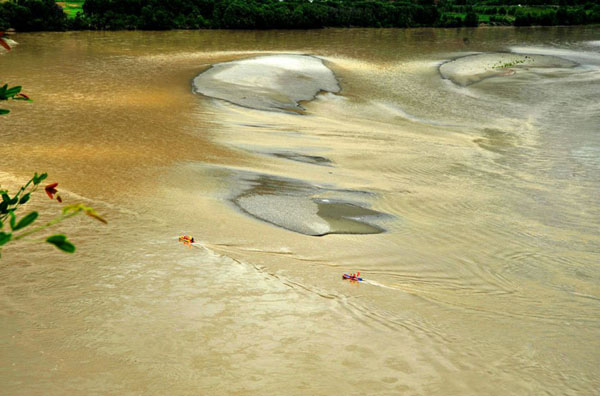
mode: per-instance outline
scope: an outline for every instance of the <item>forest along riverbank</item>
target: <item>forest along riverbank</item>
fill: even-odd
[[[528,393],[587,394],[598,388],[598,302],[600,143],[597,133],[600,57],[598,32],[584,28],[543,29],[409,30],[331,30],[299,32],[151,32],[19,34],[17,50],[1,57],[6,82],[20,82],[36,102],[11,108],[11,117],[3,119],[2,182],[16,184],[30,172],[46,169],[64,188],[64,196],[86,200],[109,219],[109,227],[98,229],[75,223],[66,230],[80,249],[75,256],[58,256],[41,247],[29,251],[5,250],[1,270],[2,354],[10,361],[0,372],[9,394],[45,394],[84,389],[118,393],[159,392],[334,394],[519,394]],[[205,248],[189,249],[177,245],[178,234],[193,234]],[[339,279],[345,271],[360,271],[369,283],[354,285]]]

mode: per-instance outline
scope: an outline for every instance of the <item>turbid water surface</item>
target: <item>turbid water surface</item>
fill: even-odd
[[[310,31],[253,31],[99,32],[17,34],[15,51],[0,55],[3,82],[22,85],[34,103],[10,102],[11,114],[0,119],[0,182],[3,188],[20,186],[34,172],[48,171],[66,202],[85,202],[109,220],[107,227],[83,217],[61,227],[79,249],[71,257],[41,243],[7,244],[0,262],[0,394],[13,395],[114,394],[226,395],[594,395],[600,388],[600,34],[592,27],[569,28],[387,29],[329,29]],[[60,208],[40,192],[30,205],[48,217]],[[366,282],[358,284],[342,280],[342,273],[360,271]],[[200,242],[190,249],[176,242],[180,234],[192,235]]]

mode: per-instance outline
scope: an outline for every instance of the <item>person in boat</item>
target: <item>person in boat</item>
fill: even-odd
[[[343,274],[342,278],[345,279],[347,279],[353,282],[358,282],[363,281],[363,278],[360,277],[360,272],[356,272],[358,273],[347,274]]]
[[[185,244],[190,244],[195,243],[195,239],[191,236],[184,235],[186,236],[181,236],[179,237],[179,241],[183,242]]]

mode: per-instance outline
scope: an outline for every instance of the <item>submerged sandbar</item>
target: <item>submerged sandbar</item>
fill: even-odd
[[[342,196],[354,193],[354,196],[362,192],[345,192],[336,194],[336,190],[323,189],[298,180],[284,179],[266,175],[262,175],[252,180],[253,186],[234,198],[232,202],[246,213],[256,218],[288,230],[311,236],[321,236],[329,234],[376,234],[386,231],[375,222],[387,216],[383,213],[363,207],[360,203],[349,201]],[[324,199],[323,195],[329,196]],[[328,197],[339,195],[334,198]]]
[[[286,54],[263,56],[215,64],[210,68],[197,76],[193,81],[194,92],[210,97],[224,100],[242,106],[260,110],[298,112],[304,109],[298,102],[312,100],[320,91],[333,92],[340,92],[340,87],[333,72],[325,66],[322,60],[314,56]]]
[[[577,66],[575,62],[555,56],[547,55],[506,53],[499,52],[495,53],[487,53],[464,56],[444,63],[440,65],[439,70],[443,78],[448,79],[457,85],[466,86],[476,83],[484,79],[494,77],[510,76],[515,74],[520,70],[526,70],[540,68],[571,68]]]

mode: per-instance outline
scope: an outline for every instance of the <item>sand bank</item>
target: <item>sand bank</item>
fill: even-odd
[[[220,99],[242,106],[261,110],[278,111],[302,111],[303,109],[299,102],[313,99],[320,91],[339,92],[340,88],[333,72],[323,64],[322,60],[314,56],[300,55],[272,55],[215,64],[210,68],[196,77],[193,82],[194,91],[209,97]]]
[[[439,70],[442,77],[462,86],[467,86],[478,82],[484,79],[494,77],[505,77],[514,75],[522,71],[533,69],[542,68],[546,69],[555,68],[563,69],[578,66],[575,62],[555,56],[535,54],[527,54],[505,53],[497,52],[499,53],[487,53],[464,56],[444,63],[440,65]]]
[[[265,175],[261,175],[251,180],[247,180],[252,186],[232,200],[238,207],[251,216],[289,230],[307,235],[318,236],[329,234],[376,234],[385,230],[374,223],[384,218],[385,214],[364,207],[358,200],[360,196],[366,193],[358,191],[342,191],[318,187],[298,180],[286,179]]]

